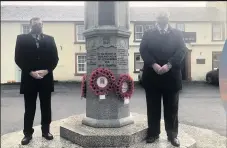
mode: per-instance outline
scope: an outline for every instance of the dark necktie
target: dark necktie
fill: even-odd
[[[165,30],[161,29],[163,30],[160,31],[163,36],[165,34]]]
[[[37,34],[35,39],[36,41],[36,45],[38,49],[39,47],[39,36]]]

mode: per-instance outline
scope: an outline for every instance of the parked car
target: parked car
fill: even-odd
[[[143,69],[140,69],[140,73],[138,75],[138,80],[141,85],[142,85],[142,79]]]
[[[217,84],[218,86],[219,82],[219,70],[217,67],[217,69],[210,71],[206,74],[206,82],[210,84]]]

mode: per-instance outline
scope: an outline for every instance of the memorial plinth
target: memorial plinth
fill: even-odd
[[[81,124],[81,118],[77,118],[77,120],[72,121],[72,120],[62,125],[60,129],[61,137],[66,138],[66,139],[83,147],[90,147],[88,148],[97,147],[129,147],[144,140],[146,136],[147,128],[143,121],[137,121],[141,119],[143,118],[140,118],[145,116],[135,116],[137,117],[132,117],[136,122],[133,124],[119,128],[95,128]]]
[[[172,148],[171,143],[167,141],[167,138],[164,127],[164,121],[161,122],[161,132],[159,141],[152,144],[147,144],[144,140],[146,136],[147,128],[147,119],[146,115],[136,114],[138,113],[132,113],[132,118],[134,119],[134,123],[120,128],[95,128],[85,125],[81,123],[85,115],[76,115],[65,119],[63,123],[61,123],[60,136],[76,144],[75,148],[79,146],[86,148],[127,148],[125,147],[132,148]],[[181,148],[196,148],[196,141],[190,136],[186,133],[179,127],[179,138],[181,141]]]

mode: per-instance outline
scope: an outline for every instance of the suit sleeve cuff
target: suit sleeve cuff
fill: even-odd
[[[51,73],[52,71],[52,69],[47,69],[48,73]]]
[[[169,69],[173,68],[172,67],[172,65],[169,61],[167,64]]]

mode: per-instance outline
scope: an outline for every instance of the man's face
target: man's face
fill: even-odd
[[[37,33],[41,33],[42,31],[43,25],[41,20],[39,19],[34,19],[36,20],[32,20],[31,24],[31,28],[32,32]]]
[[[160,16],[157,18],[157,22],[162,29],[164,29],[164,28],[168,23],[168,17],[164,16]]]

